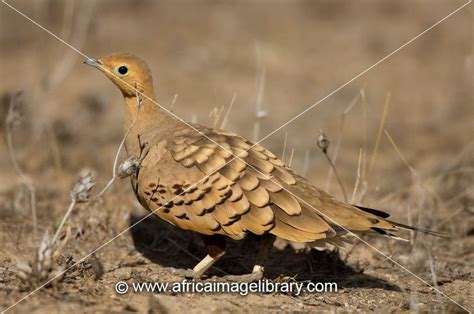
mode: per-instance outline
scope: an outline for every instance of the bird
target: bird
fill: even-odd
[[[127,132],[125,146],[128,157],[140,159],[140,165],[131,177],[131,185],[137,199],[145,209],[178,228],[200,233],[208,254],[192,269],[183,270],[182,275],[200,279],[214,263],[225,254],[227,239],[241,240],[251,235],[259,238],[259,249],[252,272],[238,277],[242,280],[249,281],[263,279],[265,263],[277,237],[318,247],[329,245],[342,246],[348,234],[376,234],[402,240],[396,233],[402,229],[418,231],[438,236],[443,234],[403,224],[388,219],[389,214],[383,211],[349,204],[339,200],[311,183],[265,147],[246,138],[228,131],[185,122],[158,105],[155,95],[151,70],[145,61],[130,53],[113,53],[98,59],[87,58],[84,62],[100,71],[117,86],[123,95],[125,106],[124,128]]]

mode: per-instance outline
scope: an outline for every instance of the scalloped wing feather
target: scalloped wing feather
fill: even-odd
[[[208,138],[191,129],[182,129],[169,136],[165,145],[156,145],[162,151],[154,155],[164,156],[161,161],[164,164],[150,162],[147,171],[156,171],[156,175],[146,177],[137,189],[137,194],[142,204],[150,210],[156,210],[157,216],[181,228],[195,231],[204,234],[223,234],[235,239],[241,239],[249,232],[259,235],[268,232],[285,239],[301,242],[312,242],[345,233],[337,224],[354,231],[370,231],[372,227],[393,229],[393,225],[371,214],[337,201],[328,194],[315,188],[310,182],[297,175],[272,153],[259,144],[254,146],[243,137],[227,132],[197,126]],[[162,183],[149,180],[161,176]],[[191,184],[208,175],[210,176],[194,185]],[[213,143],[209,138],[218,143]]]

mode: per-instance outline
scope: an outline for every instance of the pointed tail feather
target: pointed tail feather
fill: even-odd
[[[427,229],[420,228],[407,225],[396,222],[389,220],[385,220],[388,222],[402,229],[415,231],[420,232],[431,235],[445,238],[449,238],[450,237],[446,234],[441,232],[434,231]],[[388,213],[378,210],[370,208],[354,205],[352,205],[363,211],[385,219],[389,217],[390,216]],[[387,232],[383,233],[380,232],[381,229],[377,228],[378,230],[373,230],[375,231],[390,237],[405,240]]]
[[[415,227],[407,225],[392,221],[388,220],[387,221],[398,227],[402,229],[415,231],[423,233],[428,234],[439,237],[445,238],[449,238],[449,236],[445,233],[435,231],[427,229]]]

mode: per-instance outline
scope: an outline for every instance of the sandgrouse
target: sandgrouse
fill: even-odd
[[[248,279],[254,280],[262,277],[264,262],[272,247],[275,236],[292,241],[303,242],[315,246],[327,243],[339,245],[343,236],[349,233],[371,233],[394,237],[394,233],[400,228],[438,234],[432,231],[419,229],[388,220],[389,215],[382,211],[350,205],[336,199],[296,173],[279,158],[259,144],[255,145],[244,137],[225,131],[194,124],[187,124],[173,117],[156,104],[151,71],[146,63],[136,56],[125,53],[115,53],[99,59],[87,59],[85,63],[99,69],[120,89],[125,100],[125,129],[129,131],[126,141],[126,151],[129,156],[140,158],[141,166],[131,179],[132,187],[140,204],[162,219],[180,228],[200,233],[208,250],[208,255],[191,270],[186,271],[188,275],[200,277],[225,253],[226,236],[239,241],[250,233],[260,237],[260,248],[254,268]]]

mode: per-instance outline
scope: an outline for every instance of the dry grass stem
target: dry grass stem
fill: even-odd
[[[237,96],[237,92],[235,92],[232,98],[228,108],[225,114],[221,124],[220,127],[220,129],[224,129],[228,123],[231,110],[235,101]]]
[[[435,291],[441,296],[438,291],[439,290],[438,281],[438,276],[436,272],[434,259],[431,250],[431,248],[425,245],[426,250],[428,255],[429,266],[432,279],[433,285],[436,289]]]
[[[220,119],[221,116],[224,110],[224,105],[223,105],[219,107],[214,107],[209,114],[209,117],[212,118],[213,118],[213,128],[216,128]]]
[[[387,93],[387,94],[384,106],[382,117],[377,134],[375,143],[371,158],[370,165],[369,163],[368,175],[370,174],[373,167],[375,163],[376,157],[378,150],[383,130],[385,125],[386,119],[388,112],[389,103],[390,99],[390,93]]]
[[[286,131],[285,133],[283,146],[282,157],[281,156],[282,161],[285,161],[287,144],[288,134]]]
[[[402,161],[407,167],[415,178],[419,178],[418,174],[417,173],[414,169],[408,162],[404,155],[403,155],[393,139],[388,131],[389,130],[384,129],[384,132],[387,138],[390,142],[393,147]]]
[[[344,199],[345,202],[347,202],[347,195],[343,184],[342,181],[339,176],[335,166],[332,161],[328,154],[328,150],[330,143],[329,139],[321,130],[317,142],[318,146],[326,157],[331,168],[333,168],[334,173],[340,186]]]
[[[368,115],[368,105],[364,87],[360,91],[361,98],[362,114],[362,131],[363,129],[362,149],[363,153],[362,154],[361,178],[361,190],[359,200],[362,203],[368,191],[367,172],[367,147],[368,129],[367,125]]]
[[[261,120],[268,116],[268,112],[264,108],[263,100],[265,87],[266,83],[266,68],[262,55],[260,47],[257,43],[256,45],[257,66],[256,79],[256,86],[257,90],[255,106],[255,119],[253,133],[253,139],[256,143],[260,136]]]
[[[221,117],[224,113],[225,105],[223,105],[219,107],[214,107],[209,114],[209,118],[213,118],[213,128],[217,128],[221,119]],[[234,94],[223,118],[221,123],[219,127],[220,129],[224,129],[227,124],[228,123],[231,110],[237,96],[237,93],[234,93]]]
[[[345,109],[341,115],[341,121],[339,127],[339,132],[338,137],[336,141],[336,144],[332,159],[333,164],[336,165],[339,151],[344,135],[345,121],[346,117],[357,103],[360,97],[362,97],[360,91],[357,95]],[[333,170],[331,166],[328,171],[328,172],[325,189],[328,193],[330,189],[330,184],[332,180]]]
[[[178,94],[175,94],[171,103],[170,110],[171,113],[173,113],[175,108],[175,106],[178,96]]]
[[[70,215],[76,204],[76,202],[73,197],[71,201],[71,202],[64,216],[57,229],[52,241],[54,243],[57,239],[67,219]]]
[[[131,157],[126,160],[118,167],[117,166],[119,157],[128,136],[138,119],[141,107],[142,107],[143,99],[136,89],[137,108],[137,113],[134,119],[124,135],[120,143],[114,158],[113,169],[113,173],[112,177],[101,191],[95,195],[95,198],[100,198],[108,189],[114,183],[117,178],[122,178],[131,175],[133,171],[137,170],[140,164],[140,161],[137,162],[136,158]],[[71,213],[77,203],[82,203],[90,201],[90,192],[95,183],[95,181],[90,171],[79,178],[74,186],[71,193],[72,200],[53,238],[53,242],[56,241],[64,225]],[[176,95],[174,99],[176,99]]]
[[[358,163],[356,180],[354,186],[353,193],[351,199],[351,204],[355,204],[356,198],[357,193],[362,180],[362,172],[361,172],[363,153],[363,148],[360,148],[359,153]]]
[[[55,243],[58,238],[61,231],[65,223],[69,217],[76,204],[89,202],[90,198],[90,194],[91,190],[95,184],[95,181],[91,171],[87,170],[80,176],[80,178],[74,185],[71,191],[71,202],[53,238],[52,242]]]
[[[21,91],[14,94],[10,102],[6,119],[5,123],[6,129],[6,134],[8,151],[14,170],[28,190],[29,192],[29,202],[31,213],[33,228],[33,234],[35,239],[37,239],[37,221],[36,198],[36,190],[32,180],[23,172],[17,160],[16,153],[14,148],[13,139],[13,130],[16,126],[20,124],[21,120],[22,114],[18,100],[21,97],[22,93]]]
[[[384,132],[389,141],[399,157],[402,161],[407,167],[411,173],[414,181],[416,185],[415,187],[419,192],[418,202],[417,207],[422,207],[419,205],[423,204],[424,200],[425,193],[423,192],[427,189],[423,185],[419,176],[413,167],[409,164],[404,155],[403,155],[393,139],[389,134],[388,130],[384,129]],[[411,206],[407,206],[407,219],[409,225],[413,225],[412,218]],[[413,246],[415,239],[415,233],[410,231],[410,242]]]
[[[290,155],[289,162],[288,161],[288,166],[291,167],[293,160],[295,149],[296,148],[292,148]]]
[[[92,22],[92,18],[94,15],[95,5],[95,1],[87,1],[79,2],[79,9],[74,11],[74,2],[67,1],[65,9],[66,10],[73,14],[65,14],[65,22],[63,30],[64,38],[68,38],[68,40],[71,44],[79,49],[82,47],[86,39],[89,28]],[[75,66],[78,55],[75,51],[68,49],[60,55],[64,56],[55,62],[55,66],[50,73],[47,86],[49,90],[55,89],[60,84],[61,84],[73,68]],[[76,22],[73,27],[74,16],[77,16]]]

